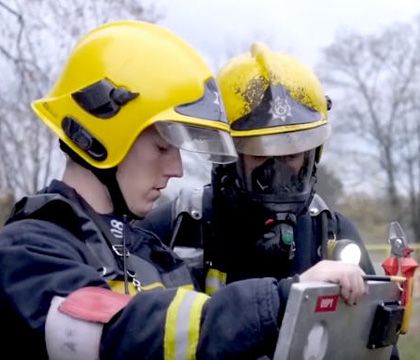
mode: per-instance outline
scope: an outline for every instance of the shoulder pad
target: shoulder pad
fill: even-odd
[[[308,209],[310,216],[315,217],[322,213],[322,212],[327,211],[331,213],[331,211],[328,206],[322,198],[322,197],[317,194],[315,194],[308,208]]]
[[[62,202],[71,205],[68,199],[59,194],[43,194],[41,193],[27,196],[18,201],[13,208],[10,216],[6,223],[7,224],[14,221],[24,219],[30,217],[34,213],[38,211],[46,205],[55,202]]]
[[[193,219],[198,220],[202,219],[203,211],[203,187],[199,187],[191,189],[182,188],[178,196],[175,201],[174,207],[175,219],[182,213],[188,213]]]

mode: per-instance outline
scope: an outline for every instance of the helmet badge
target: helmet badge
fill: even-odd
[[[220,106],[220,96],[218,92],[217,91],[213,91],[213,93],[214,97],[215,97],[213,102],[215,105]]]
[[[216,90],[214,91],[212,91],[212,92],[214,96],[213,104],[214,104],[220,109],[221,115],[221,119],[226,118],[226,113],[223,102],[221,101],[221,97],[219,92]]]
[[[287,98],[283,96],[275,96],[273,100],[270,101],[270,108],[269,112],[272,116],[273,119],[279,119],[284,122],[286,121],[287,117],[291,117],[292,116],[291,111],[291,107],[287,100]]]

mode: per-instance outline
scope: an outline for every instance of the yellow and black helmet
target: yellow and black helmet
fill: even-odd
[[[325,95],[321,85],[314,73],[302,63],[290,55],[274,52],[262,43],[256,43],[251,46],[251,51],[231,59],[221,70],[218,77],[218,81],[235,145],[238,152],[250,155],[267,156],[280,156],[299,153],[322,146],[331,133],[327,115],[331,103]]]
[[[236,160],[236,153],[228,132],[229,127],[222,107],[217,86],[209,68],[195,50],[182,40],[167,30],[151,23],[132,21],[118,21],[103,25],[93,30],[80,40],[73,50],[59,78],[47,96],[32,103],[33,110],[68,147],[92,167],[100,169],[114,168],[124,159],[135,140],[144,129],[153,124],[166,139],[177,147],[215,156],[220,163]]]

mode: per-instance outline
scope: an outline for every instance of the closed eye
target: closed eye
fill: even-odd
[[[158,150],[160,153],[164,153],[169,152],[167,151],[171,148],[169,147],[158,145],[156,146]]]
[[[169,147],[163,146],[158,146],[160,145],[156,146],[157,149],[160,154],[165,154],[169,151]]]

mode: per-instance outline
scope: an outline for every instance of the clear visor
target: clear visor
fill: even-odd
[[[156,128],[163,138],[172,145],[180,149],[201,154],[205,159],[214,163],[223,164],[234,162],[237,160],[237,154],[230,134],[225,131],[190,125],[175,122],[166,121],[155,123]]]
[[[275,134],[245,137],[235,137],[234,139],[235,147],[239,153],[258,156],[279,156],[300,153],[317,147],[324,143],[329,136],[331,131],[330,126],[327,124],[319,127],[307,130],[297,131],[286,133],[279,133]]]
[[[254,194],[277,195],[289,196],[305,194],[311,191],[311,180],[315,157],[316,149],[301,153],[283,156],[266,157],[264,156],[258,157],[245,155],[241,154],[238,164],[239,168],[238,170],[244,184],[243,185],[248,191]]]

